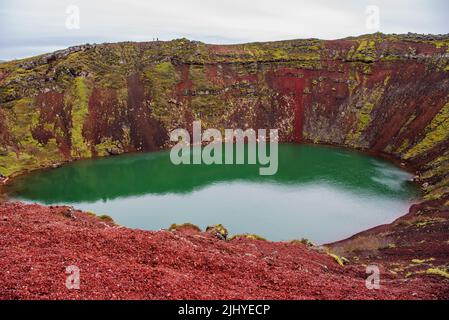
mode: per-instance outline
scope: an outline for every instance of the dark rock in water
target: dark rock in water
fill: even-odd
[[[106,150],[109,155],[120,155],[120,150],[116,148],[109,148]]]

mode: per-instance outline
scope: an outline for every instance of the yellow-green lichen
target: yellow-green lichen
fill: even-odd
[[[74,101],[72,105],[72,123],[71,138],[72,148],[71,153],[72,157],[79,158],[87,158],[91,156],[90,148],[84,138],[82,132],[85,120],[88,114],[88,90],[84,78],[79,77],[76,78],[74,83],[75,89],[75,97]]]
[[[295,244],[303,244],[307,246],[312,246],[314,245],[309,239],[303,238],[299,240],[296,239],[291,241],[290,242],[290,243]]]
[[[174,231],[179,230],[183,228],[186,228],[193,229],[199,232],[202,230],[197,226],[191,223],[185,223],[183,224],[172,224],[169,228],[168,230],[170,231]]]
[[[243,238],[248,239],[262,241],[268,241],[265,238],[260,236],[256,234],[236,234],[238,235],[233,235],[229,240],[231,241],[235,239]]]
[[[328,255],[334,259],[340,266],[344,266],[344,265],[349,263],[349,260],[347,258],[338,256],[338,255],[332,253],[328,253]]]
[[[431,122],[426,129],[426,133],[423,139],[419,142],[412,148],[406,152],[403,159],[408,159],[413,158],[429,150],[435,146],[439,143],[449,138],[449,130],[446,128],[449,128],[449,103],[447,103],[442,109],[434,118]]]
[[[430,268],[426,270],[426,274],[431,275],[436,275],[444,278],[449,279],[449,273],[447,271],[437,268]]]
[[[351,145],[353,145],[357,144],[360,140],[363,133],[369,124],[371,120],[371,113],[374,107],[374,104],[369,102],[365,102],[363,106],[357,113],[357,119],[356,128],[348,134],[347,138],[347,142]]]
[[[221,239],[226,240],[226,239],[228,235],[228,231],[222,224],[218,224],[214,226],[208,226],[205,231],[215,235],[216,236]]]
[[[15,101],[11,109],[5,109],[6,121],[6,125],[12,137],[13,141],[16,141],[19,151],[16,152],[15,148],[8,147],[6,152],[0,156],[0,173],[8,176],[12,176],[16,174],[24,171],[37,169],[42,166],[46,166],[63,161],[63,158],[59,152],[55,138],[50,138],[45,146],[41,145],[38,141],[33,138],[32,131],[39,118],[39,114],[34,107],[34,100],[28,98]],[[51,130],[55,129],[52,125]]]
[[[95,151],[97,155],[101,157],[109,155],[110,150],[120,150],[120,147],[116,141],[109,137],[106,138],[102,138],[100,143],[96,144],[95,147]]]
[[[361,40],[358,47],[355,51],[350,58],[354,60],[366,62],[374,62],[376,59],[376,42],[373,40],[364,39],[362,40]]]
[[[108,223],[115,224],[115,223],[112,217],[108,216],[110,215],[102,214],[104,215],[100,215],[98,218],[103,221]]]
[[[434,258],[430,258],[426,259],[413,259],[410,261],[414,264],[421,264],[433,261],[436,259]]]

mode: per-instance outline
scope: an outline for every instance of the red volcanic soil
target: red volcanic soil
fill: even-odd
[[[0,204],[0,299],[266,299],[447,299],[447,285],[439,278],[432,276],[405,278],[393,275],[381,267],[381,286],[379,290],[368,290],[365,286],[366,273],[363,265],[351,264],[340,267],[332,257],[314,248],[301,244],[267,242],[247,239],[220,240],[211,234],[190,229],[152,232],[118,227],[104,222],[95,216],[65,207],[48,207],[15,203]],[[66,267],[76,265],[80,270],[80,290],[66,289]]]

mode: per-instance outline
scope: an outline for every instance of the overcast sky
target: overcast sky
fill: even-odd
[[[449,33],[449,0],[317,0],[313,1],[293,0],[146,0],[38,0],[0,0],[0,61],[26,57],[56,50],[77,44],[123,41],[150,41],[154,38],[169,40],[182,37],[212,43],[235,43],[303,38],[333,39],[379,31],[386,33]],[[77,21],[76,8],[79,8],[79,25]],[[376,7],[368,6],[377,6],[379,14],[377,19]]]

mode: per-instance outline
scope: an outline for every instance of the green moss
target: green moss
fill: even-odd
[[[204,66],[198,66],[194,65],[190,67],[189,77],[193,84],[194,90],[198,90],[201,91],[218,89],[221,87],[215,85],[207,78],[206,71]]]
[[[16,153],[13,147],[5,154],[0,156],[0,172],[5,175],[12,176],[23,171],[33,170],[43,166],[48,166],[54,163],[59,163],[64,160],[59,151],[55,139],[51,138],[45,146],[42,145],[32,137],[32,129],[38,121],[39,114],[34,107],[33,99],[22,99],[14,102],[12,109],[5,109],[6,121],[6,125],[12,137],[13,141],[16,141],[19,151]]]
[[[209,127],[215,125],[214,120],[220,119],[223,115],[224,111],[226,108],[226,102],[221,96],[215,95],[202,95],[200,96],[196,96],[192,98],[191,109],[196,117],[201,119],[205,127]]]
[[[8,87],[3,87],[1,88],[0,89],[0,102],[6,102],[14,100],[16,98],[17,94],[14,88]]]
[[[180,80],[180,76],[171,62],[163,62],[152,66],[151,66],[144,71],[144,76],[149,88],[150,88],[152,97],[151,106],[153,114],[156,118],[170,124],[173,119],[172,109],[173,105],[170,103],[173,99],[175,89]]]
[[[350,96],[352,96],[353,93],[356,88],[359,84],[360,83],[360,79],[359,75],[355,69],[351,68],[351,69],[349,72],[348,87]]]
[[[100,220],[110,223],[115,224],[114,220],[113,219],[113,218],[108,215],[100,215],[99,218]]]
[[[425,200],[439,200],[449,195],[449,178],[446,178],[439,183],[435,186],[431,185],[425,190],[426,194],[424,197]]]
[[[71,151],[72,157],[79,158],[86,158],[91,157],[91,151],[82,134],[82,132],[85,120],[88,114],[88,90],[84,78],[79,77],[76,78],[74,83],[75,87],[75,97],[76,97],[72,106],[72,126],[71,135],[72,149]]]
[[[423,222],[418,222],[414,225],[419,228],[426,226],[433,223],[431,222],[433,221],[421,221]]]
[[[410,143],[409,139],[404,139],[404,140],[401,145],[397,150],[398,153],[400,154],[404,152],[405,150],[409,148],[410,144]]]
[[[413,158],[433,148],[433,147],[449,138],[449,130],[446,128],[449,128],[449,103],[447,103],[431,122],[426,129],[426,133],[423,139],[419,142],[404,155],[404,159],[408,159]]]
[[[197,226],[191,223],[186,223],[182,224],[179,225],[177,224],[172,224],[169,228],[168,230],[171,231],[179,230],[180,229],[184,228],[184,227],[196,230],[196,231],[201,232],[201,229]]]
[[[215,235],[221,239],[226,240],[226,239],[228,235],[228,231],[222,224],[218,224],[214,226],[209,226],[206,228],[206,232],[209,232]]]
[[[314,245],[309,239],[303,238],[299,240],[294,240],[290,241],[290,243],[295,244],[302,244],[308,246],[312,246]]]
[[[268,241],[265,238],[260,236],[256,234],[239,234],[232,236],[229,240],[231,241],[235,239],[242,238],[244,238],[253,240],[264,241]]]
[[[95,150],[98,156],[102,157],[105,156],[109,155],[109,151],[112,150],[120,150],[120,147],[118,146],[116,141],[109,137],[105,138],[102,138],[100,143],[99,143],[95,145]]]
[[[365,62],[374,62],[376,59],[376,42],[373,40],[364,39],[362,40],[361,40],[358,47],[355,51],[350,58],[353,60]]]
[[[385,90],[385,85],[384,87],[382,84],[370,90],[365,88],[357,93],[359,99],[354,99],[354,105],[350,106],[355,110],[356,120],[352,130],[348,134],[346,137],[346,144],[355,147],[362,148],[367,147],[367,142],[363,138],[363,134],[367,129],[372,120],[372,112],[379,102]]]
[[[438,49],[445,47],[449,52],[449,41],[447,40],[438,40],[434,42],[435,47]]]
[[[347,138],[346,140],[348,144],[352,145],[356,145],[361,139],[363,133],[369,124],[371,120],[371,113],[375,105],[369,102],[365,102],[363,106],[357,113],[357,119],[356,128],[348,134]]]
[[[175,68],[171,62],[164,62],[157,64],[151,68],[146,73],[147,77],[152,80],[151,84],[156,86],[162,89],[172,89],[180,79],[177,73]]]
[[[434,177],[444,176],[448,171],[449,173],[449,155],[444,155],[427,164],[426,169],[421,172],[420,177],[422,180],[426,180],[430,179]],[[438,185],[433,184],[433,186],[438,187]]]
[[[320,40],[304,40],[302,41],[282,41],[274,42],[269,44],[265,43],[251,43],[243,45],[243,51],[245,54],[236,55],[237,60],[242,61],[310,61],[320,60],[321,54],[322,44]]]
[[[411,224],[417,227],[417,228],[421,228],[426,226],[438,223],[444,222],[447,221],[443,218],[435,217],[437,218],[420,218],[411,221]]]
[[[288,59],[289,57],[288,53],[284,50],[280,48],[278,48],[274,50],[273,49],[272,53],[274,60],[279,60]]]
[[[410,148],[410,141],[409,139],[405,139],[402,143],[400,147],[395,150],[394,151],[394,146],[390,145],[387,147],[386,151],[389,152],[393,152],[397,155],[401,155],[407,150]],[[409,126],[417,117],[416,113],[413,113],[407,120],[407,122],[403,125],[402,126],[399,132],[398,136],[409,130]]]
[[[20,160],[19,156],[14,152],[7,152],[7,154],[3,155],[0,156],[0,173],[6,176],[10,176],[17,172],[21,171],[23,169],[23,165]]]

